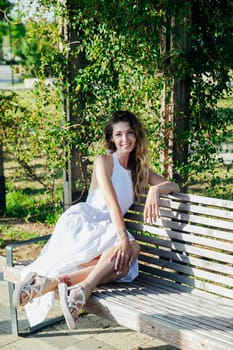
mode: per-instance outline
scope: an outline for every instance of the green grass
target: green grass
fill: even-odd
[[[53,224],[56,222],[57,218],[62,211],[61,204],[59,207],[59,198],[57,198],[58,203],[55,204],[50,202],[49,195],[45,193],[47,192],[30,189],[26,189],[22,190],[15,190],[8,192],[6,196],[7,208],[7,216],[14,217],[23,218],[28,221],[36,221],[43,222],[49,224]]]
[[[212,170],[206,170],[197,174],[190,176],[189,183],[189,193],[206,196],[225,199],[233,200],[233,164],[225,165],[220,160]],[[219,101],[218,105],[219,113],[226,115],[232,123],[230,122],[225,133],[225,143],[233,143],[233,89],[231,95],[226,96]]]
[[[220,108],[229,109],[227,108],[232,109],[233,109],[233,93],[230,95],[226,96],[218,102],[218,107]]]
[[[233,166],[228,167],[226,166],[220,165],[214,169],[214,172],[208,171],[191,176],[190,179],[188,191],[189,193],[204,196],[218,198],[222,199],[233,200],[233,185],[232,187],[233,179]]]
[[[4,154],[4,170],[6,185],[6,202],[7,206],[6,215],[7,217],[22,218],[27,221],[36,222],[41,222],[54,225],[63,210],[62,205],[62,197],[63,193],[62,182],[62,177],[56,181],[55,199],[51,198],[50,193],[37,182],[30,179],[25,175],[19,165],[10,154]]]
[[[14,227],[10,226],[9,225],[9,224],[0,223],[0,249],[5,248],[6,245],[9,244],[13,243],[20,240],[25,240],[34,238],[38,235],[35,233],[33,233],[26,230],[20,230]]]

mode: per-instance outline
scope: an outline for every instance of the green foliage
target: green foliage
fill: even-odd
[[[171,94],[175,82],[188,78],[191,92],[189,124],[187,130],[182,129],[177,132],[180,146],[188,142],[189,146],[189,158],[187,163],[178,162],[176,171],[186,178],[188,174],[196,174],[204,169],[213,172],[216,152],[227,135],[226,131],[232,123],[232,108],[228,114],[217,111],[216,106],[224,91],[228,89],[229,72],[232,67],[232,2],[210,1],[199,0],[170,2],[166,1],[156,2],[149,0],[144,2],[126,1],[97,1],[89,0],[61,2],[56,0],[49,2],[40,0],[39,4],[50,7],[54,12],[54,21],[39,20],[26,23],[25,39],[18,44],[17,54],[22,56],[26,75],[33,75],[38,78],[38,84],[35,90],[26,97],[16,93],[1,93],[0,110],[1,140],[14,155],[30,177],[37,180],[50,192],[54,193],[55,180],[61,173],[74,148],[82,154],[85,160],[103,150],[102,136],[103,126],[111,113],[117,109],[127,109],[135,111],[142,118],[147,131],[151,153],[151,165],[160,172],[159,152],[164,145],[162,134],[169,129],[174,130],[176,123],[175,119],[162,128],[160,110],[161,94],[165,83],[171,82]],[[68,101],[76,120],[72,125],[66,121],[63,109],[64,101]],[[161,28],[165,29],[166,40],[173,34],[174,46],[165,51],[161,44]],[[184,49],[183,37],[174,23],[185,29],[191,41],[191,50],[187,53]],[[53,76],[53,86],[47,86],[44,79],[49,76]],[[37,163],[43,159],[43,169]]]
[[[38,87],[35,91],[22,94],[18,94],[15,92],[2,92],[0,95],[0,140],[5,146],[8,151],[13,154],[16,159],[30,178],[37,181],[47,190],[51,192],[51,199],[54,196],[55,184],[56,179],[61,176],[66,161],[69,156],[69,148],[76,140],[77,133],[71,130],[68,124],[64,123],[64,119],[62,107],[60,101],[56,104],[56,90],[48,87],[43,84],[43,88]]]
[[[200,0],[194,1],[191,6],[189,1],[168,2],[164,0],[158,4],[151,1],[145,3],[132,1],[108,2],[103,0],[97,4],[91,1],[67,1],[68,11],[61,9],[62,15],[72,26],[73,32],[78,43],[73,55],[84,54],[86,59],[85,66],[77,72],[76,79],[72,84],[71,95],[74,101],[81,98],[85,101],[85,109],[79,117],[83,126],[83,142],[89,146],[89,140],[96,140],[96,136],[101,133],[104,120],[101,116],[109,115],[113,110],[121,108],[131,109],[140,115],[147,127],[150,145],[155,168],[159,170],[159,152],[163,144],[161,133],[167,132],[166,128],[176,129],[176,120],[165,126],[164,131],[161,127],[160,112],[161,94],[164,82],[171,81],[171,90],[174,86],[174,82],[188,78],[191,92],[190,105],[190,112],[188,129],[176,130],[181,150],[185,143],[189,143],[189,157],[186,163],[176,162],[176,172],[181,174],[183,179],[187,179],[189,174],[205,169],[212,169],[215,164],[215,155],[224,139],[225,135],[224,131],[232,122],[231,118],[221,116],[216,111],[216,105],[223,92],[228,89],[227,84],[229,80],[229,69],[233,67],[231,31],[233,23],[232,16],[232,2],[223,3],[216,1],[214,4]],[[160,44],[161,28],[165,28],[167,39],[172,34],[173,44],[169,51],[163,51]],[[185,52],[183,29],[191,41],[191,49]]]
[[[24,190],[13,190],[10,192],[8,192],[6,197],[7,203],[7,215],[11,217],[15,217],[23,219],[23,218],[27,221],[32,221],[32,222],[36,221],[43,222],[49,224],[55,224],[57,220],[59,215],[61,215],[62,211],[62,207],[57,199],[57,205],[55,205],[48,200],[47,196],[43,196],[42,194],[38,194],[37,191],[31,191],[31,194]]]
[[[9,13],[13,6],[14,6],[10,1],[6,0],[0,0],[0,21],[2,21],[6,20],[7,16],[9,16]]]
[[[80,138],[78,148],[82,147],[83,154],[89,154],[93,148],[102,138],[103,126],[111,113],[117,109],[131,109],[140,115],[148,131],[149,143],[154,146],[152,150],[154,158],[158,159],[159,123],[160,97],[163,84],[161,77],[158,71],[156,61],[159,54],[158,38],[159,34],[158,22],[161,16],[149,6],[136,5],[134,1],[128,2],[110,2],[102,1],[97,4],[92,2],[80,1],[77,7],[70,3],[73,10],[67,13],[62,7],[62,16],[71,23],[74,34],[74,40],[79,43],[74,48],[70,58],[85,54],[85,65],[79,69],[74,80],[66,82],[71,91],[69,98],[76,107],[79,123]],[[82,100],[84,108],[80,108],[77,102]]]
[[[14,55],[21,59],[20,60],[19,63],[21,67],[21,73],[23,77],[39,77],[37,78],[49,77],[53,75],[54,65],[58,67],[59,55],[57,51],[57,45],[58,45],[56,32],[57,26],[53,23],[48,23],[42,19],[35,22],[33,21],[29,21],[23,26],[24,32],[23,36],[16,33],[20,31],[19,24],[14,24],[15,31],[12,32],[13,40],[12,47],[13,45]],[[54,56],[54,45],[56,48],[55,58]],[[47,57],[45,61],[45,56]]]

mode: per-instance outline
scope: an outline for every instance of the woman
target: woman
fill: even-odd
[[[89,194],[86,202],[74,205],[62,214],[56,225],[54,232],[38,258],[23,271],[22,276],[24,280],[16,287],[13,301],[15,306],[25,306],[30,325],[34,325],[42,321],[47,314],[53,302],[55,290],[59,289],[60,302],[68,327],[73,329],[76,324],[79,310],[86,302],[94,290],[99,284],[103,284],[113,281],[123,281],[130,282],[138,276],[138,262],[139,246],[132,235],[125,228],[124,215],[137,197],[150,185],[147,195],[144,211],[144,220],[151,224],[158,216],[158,205],[159,195],[179,191],[178,185],[156,174],[148,167],[146,142],[144,130],[140,121],[134,114],[128,111],[117,111],[112,116],[105,128],[105,142],[110,153],[96,157]]]

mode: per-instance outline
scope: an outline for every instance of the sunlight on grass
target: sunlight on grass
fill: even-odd
[[[211,197],[223,199],[233,200],[233,185],[232,187],[233,179],[233,166],[228,167],[226,166],[219,165],[219,167],[215,168],[214,172],[207,172],[199,173],[198,175],[192,176],[190,180],[190,184],[188,192],[194,194]]]

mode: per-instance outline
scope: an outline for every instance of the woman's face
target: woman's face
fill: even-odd
[[[134,130],[129,126],[131,125],[127,122],[120,122],[113,124],[112,142],[114,142],[117,150],[123,153],[129,153],[135,148],[136,140],[136,136]]]

